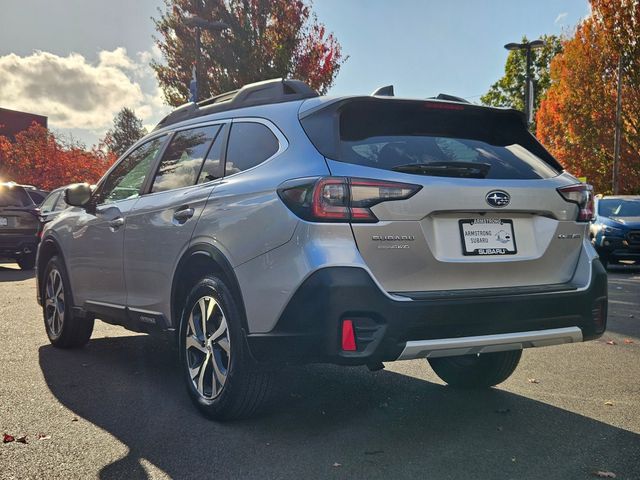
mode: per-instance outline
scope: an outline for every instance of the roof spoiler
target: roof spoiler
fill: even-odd
[[[468,100],[461,97],[451,95],[442,93],[441,93],[434,97],[428,97],[431,99],[443,100],[447,101],[451,101],[470,104]]]
[[[279,78],[246,85],[239,89],[227,92],[196,103],[186,103],[176,109],[161,120],[154,130],[189,119],[210,114],[239,108],[298,100],[316,97],[320,94],[300,80]]]

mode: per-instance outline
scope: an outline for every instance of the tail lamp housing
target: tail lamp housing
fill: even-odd
[[[282,184],[278,190],[278,194],[287,207],[299,217],[306,221],[317,222],[376,223],[378,219],[371,210],[373,206],[383,202],[408,199],[417,193],[422,187],[418,185],[403,183],[360,178],[340,177],[323,177],[319,178],[305,178],[288,181]]]
[[[594,217],[595,211],[593,189],[592,185],[580,183],[582,184],[572,185],[565,187],[558,188],[557,190],[564,199],[566,201],[578,205],[579,209],[577,220],[579,222],[590,222]]]

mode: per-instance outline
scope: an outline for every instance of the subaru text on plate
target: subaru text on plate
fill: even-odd
[[[38,258],[38,291],[48,335],[55,347],[78,347],[89,341],[95,317],[140,332],[175,332],[184,382],[193,401],[206,416],[221,420],[251,415],[265,402],[274,370],[283,364],[321,362],[382,368],[382,362],[425,357],[442,380],[453,386],[488,387],[504,381],[516,368],[523,349],[599,338],[607,327],[607,277],[587,236],[594,205],[590,186],[579,183],[528,133],[522,113],[443,99],[411,100],[378,95],[333,98],[320,96],[299,80],[275,80],[249,85],[235,91],[177,109],[134,146],[105,174],[94,191],[84,183],[66,189],[68,208],[46,225]]]

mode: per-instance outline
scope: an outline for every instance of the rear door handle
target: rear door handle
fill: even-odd
[[[125,221],[123,217],[118,217],[108,222],[110,227],[111,227],[112,231],[116,231],[117,230],[124,225]]]
[[[194,209],[192,208],[184,208],[179,210],[174,213],[173,217],[177,222],[182,223],[186,222],[188,220],[193,217],[194,213]]]

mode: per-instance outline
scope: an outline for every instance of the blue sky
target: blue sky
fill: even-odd
[[[154,28],[151,19],[162,5],[161,0],[3,0],[0,21],[0,106],[31,111],[49,116],[51,127],[91,144],[104,134],[114,113],[123,105],[132,106],[150,127],[167,111],[148,63],[157,53],[153,47]],[[329,94],[368,94],[381,85],[394,84],[397,95],[423,97],[443,92],[466,97],[475,102],[502,73],[507,52],[501,47],[506,43],[519,40],[524,34],[533,39],[542,34],[570,33],[578,21],[589,13],[587,0],[490,1],[346,0],[315,0],[313,8],[318,17],[337,36],[348,58]]]

